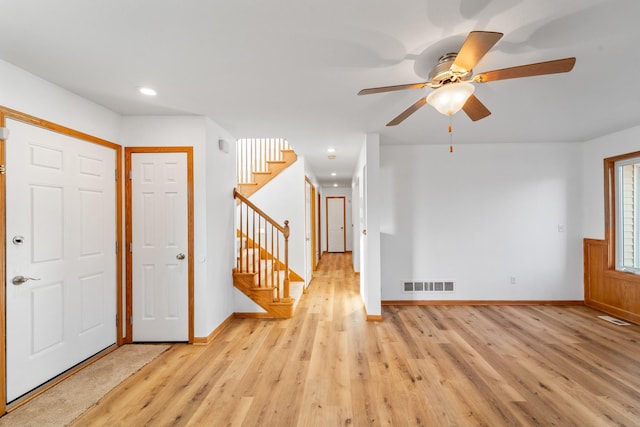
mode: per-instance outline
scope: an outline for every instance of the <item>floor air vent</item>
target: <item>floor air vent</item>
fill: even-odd
[[[606,316],[602,315],[604,316],[598,316],[598,318],[602,319],[609,322],[617,325],[624,326],[630,325],[630,323],[628,323],[619,319],[610,316]]]
[[[403,288],[403,292],[408,293],[435,292],[454,292],[454,281],[402,281]]]

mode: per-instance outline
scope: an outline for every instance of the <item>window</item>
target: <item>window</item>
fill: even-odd
[[[616,269],[640,274],[640,155],[633,157],[623,158],[614,162],[615,176],[615,208],[616,216],[615,220],[616,264]]]

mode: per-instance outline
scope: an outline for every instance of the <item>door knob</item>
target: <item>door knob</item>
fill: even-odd
[[[12,283],[15,285],[21,285],[25,283],[30,280],[40,280],[39,278],[27,277],[21,275],[17,275],[19,276],[15,276],[12,280]]]
[[[180,260],[184,260],[185,258],[185,254],[183,253],[178,253],[180,254],[176,255],[176,259]]]

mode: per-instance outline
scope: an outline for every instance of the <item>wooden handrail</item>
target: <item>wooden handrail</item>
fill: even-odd
[[[234,198],[241,200],[242,202],[250,207],[257,213],[264,218],[271,224],[277,228],[278,230],[287,235],[284,237],[289,237],[289,232],[288,227],[282,226],[279,224],[254,204],[248,199],[238,192],[235,187],[233,192]],[[288,224],[288,221],[285,221],[285,224]]]
[[[263,211],[241,194],[234,188],[233,196],[240,201],[238,208],[238,236],[240,240],[239,251],[236,272],[241,273],[254,273],[257,287],[263,287],[274,288],[276,293],[274,300],[290,300],[290,286],[288,258],[288,240],[290,233],[289,221],[285,220],[284,225],[280,225]],[[282,281],[280,271],[284,273]]]

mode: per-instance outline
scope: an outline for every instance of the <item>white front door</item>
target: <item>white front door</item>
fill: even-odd
[[[327,248],[328,252],[345,252],[345,197],[327,197]]]
[[[159,153],[131,153],[131,164],[132,234],[133,340],[138,342],[153,341],[189,341],[188,266],[188,197],[187,154],[183,152],[163,152]]]
[[[6,352],[7,403],[15,399],[116,342],[116,294],[117,290],[116,267],[116,154],[114,149],[84,141],[8,118],[6,126],[12,132],[6,142]]]

